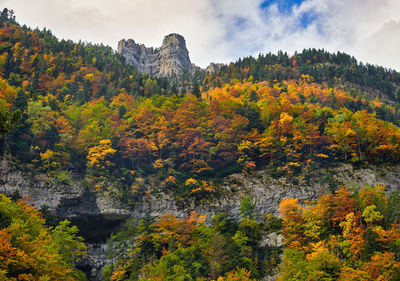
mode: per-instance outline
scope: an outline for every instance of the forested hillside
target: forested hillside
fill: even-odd
[[[242,170],[247,172],[267,166],[273,174],[306,175],[317,167],[343,162],[351,162],[357,165],[386,163],[389,159],[392,164],[399,160],[399,130],[396,125],[398,112],[396,98],[389,103],[377,97],[369,99],[358,90],[346,91],[320,82],[325,71],[322,65],[331,65],[336,69],[330,77],[342,71],[351,83],[360,83],[356,78],[358,71],[366,75],[367,86],[382,88],[382,95],[396,96],[398,73],[371,66],[364,67],[345,55],[330,55],[322,51],[305,51],[290,58],[283,54],[260,56],[259,60],[245,59],[206,77],[202,87],[185,94],[177,93],[168,83],[167,78],[152,79],[124,63],[122,58],[108,47],[58,40],[48,31],[31,30],[3,17],[0,40],[1,50],[0,66],[1,76],[2,115],[6,116],[8,112],[22,112],[22,117],[12,131],[3,136],[2,154],[9,154],[27,169],[42,170],[62,182],[68,182],[72,171],[79,173],[98,191],[110,181],[118,188],[117,193],[127,196],[140,194],[140,178],[154,174],[162,187],[183,196],[201,196],[215,191],[221,176]],[[308,75],[304,69],[313,69],[314,77]],[[220,87],[212,87],[216,82]]]
[[[240,59],[236,62],[222,68],[217,72],[208,76],[206,85],[210,84],[213,86],[223,83],[229,82],[231,78],[242,79],[247,79],[251,76],[257,81],[266,81],[294,79],[301,77],[301,75],[311,75],[319,83],[327,82],[331,85],[338,86],[350,86],[367,91],[373,89],[378,91],[379,95],[393,101],[398,101],[399,97],[398,93],[400,84],[399,74],[395,71],[386,69],[375,65],[358,63],[355,58],[347,54],[339,52],[335,54],[329,53],[325,50],[305,49],[300,53],[296,53],[292,56],[282,52],[278,52],[278,54],[260,54],[257,58],[251,57]]]
[[[16,23],[12,12],[6,9],[0,15],[0,154],[22,171],[32,173],[45,173],[52,181],[67,185],[78,181],[94,194],[108,193],[122,202],[132,205],[150,192],[145,186],[150,182],[155,192],[167,193],[183,202],[187,199],[198,201],[218,197],[225,176],[240,172],[247,175],[262,170],[272,177],[284,177],[294,182],[306,183],[319,174],[319,169],[348,164],[358,167],[381,167],[399,164],[400,158],[400,74],[395,71],[359,63],[352,57],[343,53],[331,54],[321,50],[305,50],[292,56],[283,53],[260,55],[257,59],[249,57],[230,64],[213,73],[199,72],[176,79],[152,78],[125,63],[123,58],[107,46],[58,39],[48,30],[34,30]],[[139,222],[133,219],[109,242],[120,251],[111,253],[113,264],[106,268],[104,275],[107,280],[194,280],[245,280],[260,279],[279,263],[279,250],[259,247],[261,233],[280,230],[280,220],[271,216],[261,222],[254,217],[251,199],[245,199],[240,220],[219,214],[207,226],[201,214],[193,214],[186,219],[176,218],[170,214],[158,219]],[[281,280],[370,280],[390,275],[386,280],[397,280],[399,242],[398,211],[384,193],[382,187],[352,193],[333,184],[331,188],[334,194],[328,195],[309,207],[303,207],[294,200],[282,201],[283,232],[286,246]],[[24,203],[17,204],[2,196],[3,204],[15,209],[28,210],[36,221],[33,232],[27,227],[31,241],[42,241],[42,233],[57,245],[56,229],[45,228],[43,219]],[[8,211],[0,210],[0,233],[8,248],[0,251],[0,259],[11,253],[18,256],[16,263],[27,264],[17,254],[19,247],[12,238],[17,223],[4,216]],[[64,264],[56,254],[63,254],[58,245],[48,249],[60,263],[60,273],[82,278],[72,265],[71,255]],[[0,276],[20,278],[18,274],[32,274],[33,265],[15,272],[0,265]]]

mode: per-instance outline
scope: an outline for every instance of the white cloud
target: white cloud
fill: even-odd
[[[296,6],[289,12],[282,12],[275,3],[261,11],[260,6],[262,0],[116,0],[111,1],[101,0],[0,0],[0,5],[15,9],[18,22],[34,27],[48,27],[59,37],[98,43],[102,42],[115,48],[121,38],[131,38],[140,43],[155,47],[159,47],[165,34],[176,32],[182,34],[186,39],[192,62],[205,67],[210,61],[227,62],[244,56],[253,55],[264,52],[283,50],[292,53],[309,47],[324,48],[330,51],[345,51],[364,61],[400,70],[400,58],[397,54],[400,43],[400,0],[306,0],[300,5]],[[314,20],[305,27],[301,23],[305,15],[310,15]]]
[[[381,26],[379,30],[367,37],[362,40],[356,44],[354,48],[359,56],[363,61],[367,61],[372,59],[379,64],[400,70],[400,58],[399,54],[400,46],[400,21],[389,21]]]

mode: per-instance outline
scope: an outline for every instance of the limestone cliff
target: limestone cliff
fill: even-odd
[[[151,76],[161,76],[180,75],[184,73],[184,71],[194,72],[196,68],[191,62],[184,37],[178,34],[173,33],[165,36],[161,47],[156,49],[152,48],[148,48],[142,44],[138,44],[132,39],[118,41],[118,52],[123,55],[128,63],[137,67],[139,72],[148,74]]]

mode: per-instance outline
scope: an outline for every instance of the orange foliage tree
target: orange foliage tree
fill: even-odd
[[[400,241],[400,227],[395,221],[391,223],[385,214],[388,209],[388,202],[383,186],[378,185],[374,187],[365,187],[353,193],[347,188],[341,188],[333,194],[324,195],[315,203],[304,207],[299,205],[297,199],[284,199],[281,203],[281,214],[283,218],[283,231],[285,246],[282,268],[282,273],[279,280],[322,280],[397,280],[399,276],[400,261],[395,257]]]

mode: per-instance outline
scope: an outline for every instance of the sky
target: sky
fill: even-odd
[[[185,37],[191,61],[204,68],[211,62],[228,63],[242,57],[281,50],[292,54],[296,51],[300,52],[305,48],[323,48],[331,52],[342,51],[354,56],[361,61],[380,65],[400,71],[400,0],[217,0],[55,0],[0,0],[0,8],[6,7],[15,11],[17,21],[33,28],[37,27],[49,29],[59,38],[83,41],[108,45],[116,49],[119,40],[131,38],[150,47],[160,47],[165,34],[178,33]]]

